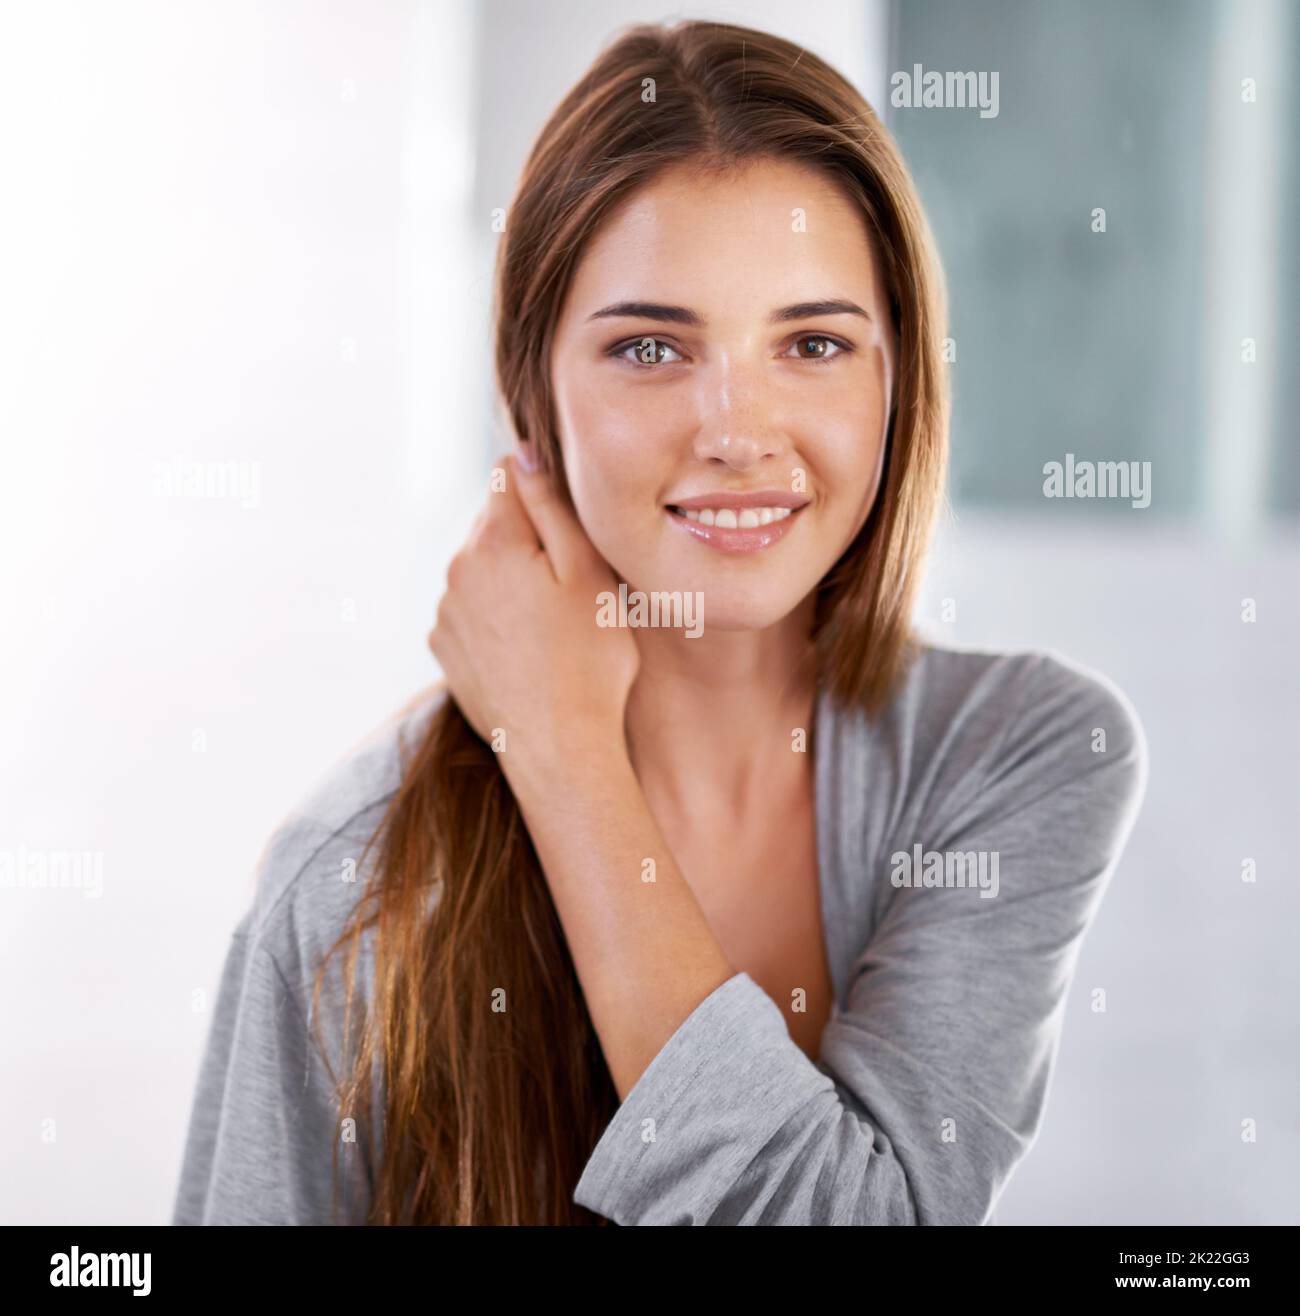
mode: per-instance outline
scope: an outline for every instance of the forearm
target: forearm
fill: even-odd
[[[624,1099],[656,1054],[701,1001],[735,973],[665,843],[619,736],[613,749],[554,756],[551,762],[513,771],[502,759],[547,878],[589,1010],[620,1099]]]

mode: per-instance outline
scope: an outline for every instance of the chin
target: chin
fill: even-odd
[[[638,564],[626,563],[630,570],[617,566],[613,568],[618,579],[626,584],[627,590],[646,594],[693,594],[702,610],[704,631],[761,631],[781,623],[804,601],[816,582],[804,590],[788,578],[777,579],[774,572],[760,573],[749,582],[738,578],[739,572],[701,571],[696,563],[687,568],[671,558],[652,561],[643,560]]]
[[[765,630],[782,622],[800,605],[804,596],[761,588],[738,588],[734,585],[703,585],[699,592],[702,602],[704,631],[753,632]]]
[[[789,614],[789,610],[781,611],[757,612],[752,609],[738,609],[720,612],[716,609],[709,609],[706,604],[704,619],[705,632],[757,632],[769,629],[784,620]]]

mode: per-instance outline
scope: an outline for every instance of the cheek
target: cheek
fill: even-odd
[[[652,390],[632,388],[599,377],[599,371],[576,376],[556,396],[556,410],[568,486],[581,523],[597,549],[616,567],[623,556],[619,545],[629,545],[651,517],[657,525],[658,498],[668,479],[665,469],[675,422],[669,406],[651,401]]]
[[[658,387],[639,381],[630,381],[611,370],[575,372],[568,393],[567,415],[569,420],[567,439],[579,447],[585,442],[599,443],[602,450],[618,460],[635,460],[649,449],[649,439],[662,443],[680,430],[688,415],[688,398],[683,390]]]
[[[865,519],[877,494],[883,461],[887,409],[878,390],[864,387],[843,398],[840,404],[829,412],[821,431],[820,458],[820,479],[837,528],[850,528],[854,534]]]

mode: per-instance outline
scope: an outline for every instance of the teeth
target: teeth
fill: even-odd
[[[731,508],[709,509],[681,509],[689,520],[705,525],[723,528],[754,528],[782,520],[791,515],[792,509],[781,507],[743,508],[739,512]]]

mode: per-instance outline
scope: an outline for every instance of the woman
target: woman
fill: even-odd
[[[911,639],[909,610],[944,471],[947,420],[942,283],[914,188],[880,121],[848,82],[807,51],[756,31],[706,22],[632,29],[600,56],[542,130],[510,210],[497,273],[497,373],[518,441],[451,570],[429,643],[446,677],[348,760],[268,847],[255,904],[235,933],[194,1108],[176,1222],[982,1223],[1038,1130],[1078,947],[1127,836],[1146,776],[1142,733],[1129,705],[1105,682],[1049,655],[942,651]]]

